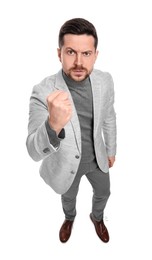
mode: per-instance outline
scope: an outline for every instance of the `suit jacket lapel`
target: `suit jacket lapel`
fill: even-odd
[[[101,115],[102,104],[103,90],[102,92],[103,88],[103,85],[101,83],[101,78],[96,75],[95,71],[93,71],[90,76],[92,90],[93,98],[93,106],[94,122],[94,135],[96,135],[96,133],[98,126],[99,122],[101,122],[101,120],[99,120],[99,116]]]

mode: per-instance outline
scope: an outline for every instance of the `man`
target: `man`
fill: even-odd
[[[30,156],[36,161],[43,160],[40,169],[40,174],[46,183],[52,187],[55,192],[61,194],[62,207],[65,215],[65,219],[62,225],[59,233],[60,241],[65,243],[69,239],[76,214],[76,198],[81,177],[85,175],[92,186],[93,190],[92,209],[90,217],[95,227],[96,233],[103,242],[109,242],[109,234],[103,220],[105,207],[110,194],[109,167],[113,166],[115,160],[116,148],[116,117],[113,105],[114,101],[114,92],[112,76],[109,73],[94,69],[94,64],[98,55],[97,47],[98,39],[96,30],[93,24],[86,20],[81,18],[77,18],[66,21],[62,26],[59,33],[59,41],[58,56],[63,68],[56,74],[46,78],[39,84],[34,86],[30,101],[29,123],[28,127],[27,148]]]

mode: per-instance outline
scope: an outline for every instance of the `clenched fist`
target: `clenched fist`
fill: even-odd
[[[51,128],[56,131],[57,134],[59,134],[62,129],[68,122],[71,118],[72,114],[72,107],[71,103],[69,99],[69,94],[66,92],[61,90],[57,90],[52,93],[47,97],[47,101],[49,116],[49,123]]]

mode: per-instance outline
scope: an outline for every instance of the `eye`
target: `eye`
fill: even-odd
[[[90,51],[85,51],[87,52],[83,52],[83,56],[88,57],[92,54],[91,53]]]
[[[67,49],[67,54],[71,56],[72,56],[76,53],[71,49],[69,49],[68,51]]]

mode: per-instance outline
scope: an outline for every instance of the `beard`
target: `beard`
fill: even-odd
[[[82,81],[87,78],[90,74],[91,72],[88,71],[85,67],[76,65],[72,67],[68,70],[68,74],[67,75],[71,78],[76,81]]]

